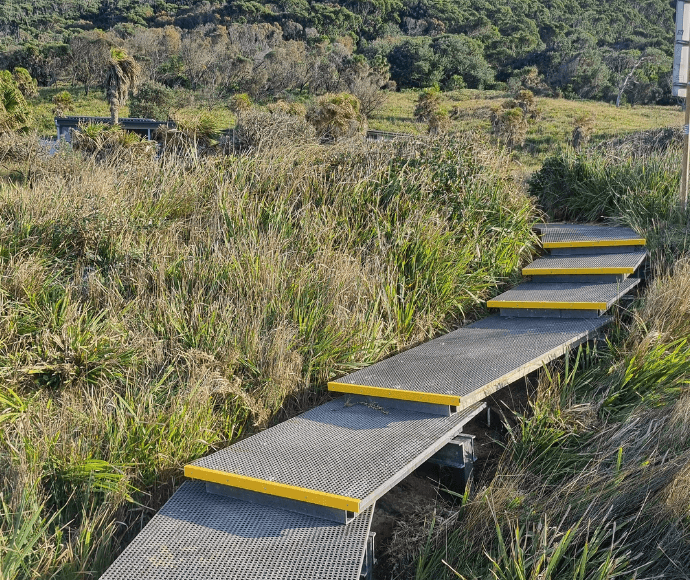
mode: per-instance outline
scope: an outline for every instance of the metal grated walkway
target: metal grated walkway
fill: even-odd
[[[327,403],[192,463],[185,468],[185,475],[225,485],[302,501],[357,513],[367,508],[406,476],[432,456],[457,434],[486,405],[478,403],[462,412],[441,416],[391,407],[385,400],[374,403],[354,399],[346,396]]]
[[[328,383],[328,389],[345,395],[185,466],[185,475],[198,481],[187,481],[132,542],[103,576],[105,580],[177,580],[203,578],[218,580],[349,580],[370,579],[373,566],[373,535],[370,530],[376,500],[427,460],[461,470],[466,478],[474,457],[472,436],[462,434],[463,427],[487,406],[481,400],[597,335],[612,318],[601,315],[640,282],[631,276],[645,260],[644,239],[631,229],[582,224],[542,224],[534,227],[541,233],[543,248],[552,252],[522,270],[534,278],[490,300],[487,305],[501,312]]]
[[[203,482],[186,482],[141,531],[103,576],[102,580],[286,580],[359,580],[374,509],[372,505],[346,526],[309,516],[207,493]]]
[[[491,316],[329,383],[328,390],[441,404],[466,405],[484,398],[501,388],[564,354],[569,349],[595,336],[600,328],[607,324],[609,318],[585,319],[540,319]]]

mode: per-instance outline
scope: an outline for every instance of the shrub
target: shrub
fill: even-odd
[[[131,97],[130,102],[130,115],[134,117],[148,118],[160,120],[166,120],[170,118],[173,110],[176,106],[176,92],[162,84],[152,81],[145,81],[139,88],[136,94]]]
[[[176,127],[172,128],[161,126],[157,132],[157,136],[161,139],[163,150],[168,153],[196,156],[200,153],[204,154],[215,151],[220,136],[221,128],[217,119],[212,113],[204,112],[196,115],[174,118]]]
[[[317,135],[324,139],[334,141],[366,132],[366,119],[360,112],[360,104],[357,98],[347,92],[338,94],[327,94],[320,97],[312,104],[307,113],[306,119],[315,127]]]
[[[74,102],[71,93],[65,90],[54,95],[52,99],[53,107],[53,114],[57,117],[62,117],[68,112],[74,110]]]
[[[233,96],[230,101],[230,109],[236,116],[240,116],[243,112],[249,110],[252,106],[252,101],[250,96],[246,93],[238,93]]]
[[[73,131],[71,143],[74,150],[82,152],[92,156],[98,161],[107,161],[111,163],[136,163],[152,159],[156,152],[156,144],[134,133],[124,130],[121,126],[98,123],[80,125],[77,131]]]
[[[0,71],[0,134],[7,132],[26,129],[31,117],[31,110],[22,93],[12,75],[9,71]]]
[[[29,71],[21,67],[14,67],[12,74],[15,84],[25,98],[30,98],[38,96],[37,81],[31,77]]]
[[[661,215],[668,216],[678,197],[678,179],[679,151],[675,149],[633,157],[622,158],[599,149],[579,152],[567,148],[546,159],[541,169],[533,174],[529,182],[530,192],[538,198],[543,208],[556,219],[570,219],[586,221],[596,221],[607,218],[617,218],[637,226],[650,223]]]
[[[527,130],[527,121],[523,109],[517,106],[515,107],[506,109],[502,107],[497,107],[492,109],[490,120],[493,134],[509,148],[513,148],[517,146],[521,146],[524,142]]]
[[[574,119],[574,126],[571,138],[571,144],[574,149],[578,150],[589,142],[594,132],[595,126],[595,117],[590,114],[582,114]]]
[[[299,104],[274,104],[267,110],[254,108],[244,112],[234,130],[234,145],[244,149],[251,148],[256,149],[293,146],[298,146],[316,142],[316,131],[313,125],[306,120],[303,114],[299,114]]]

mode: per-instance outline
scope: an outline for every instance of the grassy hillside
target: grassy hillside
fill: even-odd
[[[650,106],[620,107],[595,101],[571,100],[541,97],[536,100],[541,113],[540,117],[529,126],[522,157],[526,160],[530,156],[542,159],[558,145],[570,141],[575,118],[590,115],[594,118],[594,133],[591,140],[597,142],[634,132],[663,127],[680,127],[683,123],[683,114],[679,107],[667,106]],[[442,92],[442,106],[449,111],[456,110],[449,131],[464,131],[469,130],[489,132],[491,108],[500,106],[511,97],[504,92],[467,90]],[[390,93],[384,105],[371,116],[370,128],[384,131],[418,133],[426,131],[426,127],[414,121],[414,111],[419,93],[415,91],[404,91],[397,93]],[[527,161],[531,166],[536,161]]]
[[[573,129],[575,119],[582,116],[592,116],[594,126],[593,143],[639,131],[657,128],[683,126],[683,113],[678,106],[655,106],[617,107],[601,102],[538,97],[536,102],[540,112],[539,118],[528,126],[525,145],[515,151],[515,158],[529,167],[536,168],[546,156],[561,144],[569,142]],[[441,107],[454,112],[448,132],[453,133],[472,131],[489,135],[491,110],[509,100],[511,95],[502,91],[465,90],[442,92]],[[427,129],[426,125],[415,120],[414,111],[420,92],[412,90],[388,93],[384,104],[369,117],[369,129],[404,133],[423,134]],[[40,95],[32,100],[34,115],[33,126],[44,135],[55,135],[51,98],[59,89],[40,89]],[[81,115],[109,116],[109,109],[101,92],[93,91],[87,97],[81,89],[69,89],[74,98],[74,109],[68,114]],[[228,128],[235,125],[235,118],[225,104],[219,103],[209,109],[220,128]],[[191,105],[177,110],[176,116],[192,116],[209,108]],[[126,116],[129,110],[125,107],[120,115]]]

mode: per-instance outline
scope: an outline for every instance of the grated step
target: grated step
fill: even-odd
[[[588,224],[574,224],[563,223],[559,224],[540,224],[534,227],[541,233],[542,246],[546,249],[557,248],[575,248],[623,246],[644,246],[646,241],[633,230],[626,227],[616,227]]]
[[[322,519],[206,493],[204,482],[185,482],[128,546],[101,578],[101,580],[193,580],[202,579],[225,580],[359,580],[365,554],[374,508],[373,504],[345,527]]]
[[[550,277],[556,275],[577,275],[594,276],[611,275],[625,277],[635,272],[645,259],[647,255],[646,250],[642,249],[638,251],[614,254],[610,253],[595,255],[548,256],[539,258],[522,269],[522,275],[542,278],[546,276]]]
[[[397,408],[383,401],[375,403],[347,396],[336,399],[185,466],[185,475],[191,478],[357,514],[364,510],[454,438],[471,419],[486,407],[483,402],[447,417]]]
[[[357,393],[374,396],[460,405],[468,405],[484,398],[563,354],[572,348],[594,336],[611,319],[606,317],[593,319],[523,318],[507,318],[496,315],[491,316],[332,382],[328,386],[330,391]]]
[[[616,301],[629,292],[640,282],[637,278],[627,278],[620,282],[595,284],[572,283],[526,282],[506,292],[487,302],[488,307],[501,309],[501,315],[508,316],[520,316],[525,309],[536,310],[530,314],[524,313],[525,315],[540,316],[547,316],[550,311],[559,310],[558,316],[564,318],[580,316],[586,314],[597,316],[612,306]]]

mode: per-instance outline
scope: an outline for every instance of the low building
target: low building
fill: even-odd
[[[157,129],[162,126],[166,126],[173,129],[176,126],[174,122],[140,118],[120,118],[119,123],[122,128],[152,140]],[[100,117],[71,116],[67,117],[56,117],[55,122],[57,130],[57,136],[58,140],[63,139],[69,143],[71,140],[71,131],[78,128],[79,124],[92,124],[97,123],[110,124],[112,120],[108,117]]]

